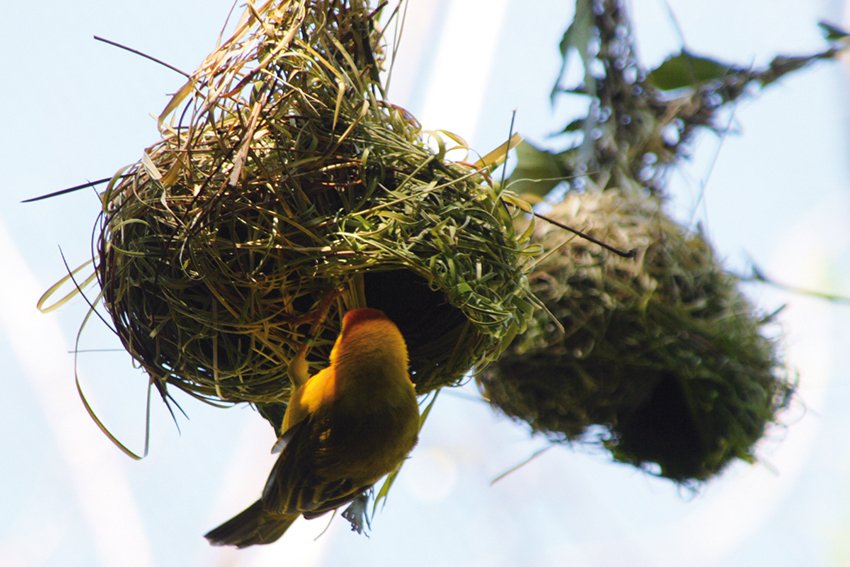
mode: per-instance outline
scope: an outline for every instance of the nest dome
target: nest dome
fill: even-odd
[[[167,384],[209,401],[279,404],[288,401],[287,364],[305,341],[313,341],[309,359],[315,370],[325,363],[345,310],[365,305],[381,308],[398,324],[409,345],[412,376],[420,393],[457,383],[468,370],[493,360],[525,323],[533,304],[523,269],[527,254],[496,188],[482,168],[448,160],[441,139],[435,144],[408,112],[384,100],[379,72],[383,56],[377,18],[364,0],[292,0],[272,2],[248,10],[233,35],[208,57],[162,113],[160,141],[146,150],[142,160],[117,175],[102,196],[103,206],[94,238],[98,278],[106,307],[124,345],[163,392]]]

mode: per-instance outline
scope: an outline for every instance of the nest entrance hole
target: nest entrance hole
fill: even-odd
[[[410,359],[411,379],[419,386],[423,377],[432,375],[440,365],[439,360],[444,360],[460,338],[468,322],[462,311],[450,303],[443,292],[431,288],[426,279],[407,269],[386,270],[364,273],[364,284],[367,305],[382,310],[398,327],[407,342]]]
[[[700,476],[706,452],[705,444],[688,399],[686,391],[678,378],[672,375],[667,375],[659,381],[646,401],[618,425],[620,450],[643,462],[655,462],[661,467],[663,475],[675,479],[686,479]]]

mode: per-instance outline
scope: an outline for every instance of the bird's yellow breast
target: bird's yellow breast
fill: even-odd
[[[407,347],[397,327],[386,318],[360,320],[349,327],[344,326],[332,350],[329,366],[311,377],[293,392],[283,423],[283,432],[303,420],[310,419],[327,427],[326,440],[329,451],[339,463],[335,466],[345,466],[352,476],[371,474],[379,477],[393,469],[415,444],[418,431],[418,408],[414,387],[409,377]]]

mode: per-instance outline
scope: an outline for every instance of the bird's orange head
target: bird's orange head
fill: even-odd
[[[393,367],[398,366],[407,377],[408,354],[405,342],[397,326],[380,310],[372,308],[359,308],[348,311],[343,317],[341,330],[330,356],[330,364],[334,366],[345,361],[349,364],[366,367],[371,364],[379,366],[389,365]]]
[[[349,311],[344,315],[342,323],[342,333],[364,322],[374,320],[385,320],[389,318],[380,310],[373,308],[357,308]]]

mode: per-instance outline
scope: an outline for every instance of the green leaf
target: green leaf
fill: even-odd
[[[557,94],[561,91],[560,80],[566,72],[568,57],[571,49],[576,49],[585,69],[585,82],[589,84],[593,81],[593,77],[587,72],[592,57],[590,53],[590,45],[593,34],[594,24],[591,0],[576,0],[574,19],[566,29],[559,44],[559,48],[562,58],[561,66],[554,86],[550,94],[550,99],[554,99]]]
[[[561,133],[570,133],[578,131],[583,130],[585,125],[586,119],[584,118],[580,118],[574,120],[569,123],[562,129]]]
[[[731,72],[736,71],[736,67],[713,59],[696,55],[683,49],[679,54],[667,58],[662,64],[647,75],[647,82],[659,89],[665,91],[697,87],[706,83],[722,79]]]
[[[829,23],[825,21],[818,22],[818,26],[827,41],[840,41],[850,37],[850,32],[846,31],[838,26]]]

